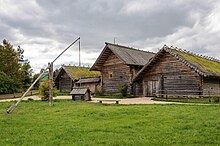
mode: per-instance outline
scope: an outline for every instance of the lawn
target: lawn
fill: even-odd
[[[214,103],[213,98],[154,98],[151,100],[160,101],[175,102],[189,103],[193,103],[208,104],[220,104],[219,102],[215,102]]]
[[[12,94],[0,94],[0,100],[3,99],[8,99],[19,98],[24,94],[22,93],[16,93]],[[28,93],[26,96],[37,95],[38,94],[38,90],[33,90],[29,92]]]
[[[82,102],[76,102],[69,100],[60,100],[55,102],[53,107],[49,107],[48,102],[34,101],[27,101],[23,102],[10,114],[6,114],[6,109],[13,103],[0,103],[0,145],[73,145],[154,145],[220,145],[220,105],[114,105],[110,105]]]

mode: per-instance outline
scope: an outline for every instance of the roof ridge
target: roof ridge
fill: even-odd
[[[69,65],[65,65],[62,67],[71,67],[84,68],[89,69],[89,67],[81,66]]]
[[[157,54],[156,53],[149,51],[142,50],[135,48],[127,46],[116,44],[111,43],[107,42],[104,43],[107,45],[111,45],[121,47],[128,49],[135,50],[135,51],[139,51],[147,53]]]

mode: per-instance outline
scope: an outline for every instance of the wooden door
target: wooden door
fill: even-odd
[[[156,94],[157,92],[158,94],[159,86],[159,81],[147,81],[147,91],[146,89],[147,93],[146,95],[149,96],[155,96]]]

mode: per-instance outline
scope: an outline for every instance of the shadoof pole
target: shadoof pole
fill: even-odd
[[[80,37],[78,38],[73,42],[65,49],[50,63],[48,63],[48,66],[39,76],[31,85],[27,90],[17,102],[10,107],[9,108],[7,111],[8,114],[12,112],[18,105],[23,99],[26,95],[42,76],[43,74],[47,72],[47,69],[49,69],[49,73],[50,85],[49,89],[50,91],[49,90],[50,94],[49,103],[52,107],[53,103],[53,63],[65,52],[74,44],[79,40],[80,40]]]
[[[49,105],[52,106],[53,106],[53,63],[51,62],[52,63],[48,63],[49,71]]]
[[[81,66],[81,58],[80,53],[81,49],[80,51],[81,48],[80,47],[81,43],[79,39],[79,66]]]
[[[22,100],[30,90],[42,76],[45,72],[46,74],[46,70],[49,68],[46,68],[38,77],[31,85],[28,89],[17,102],[10,107],[7,111],[7,113],[11,113],[17,106]]]

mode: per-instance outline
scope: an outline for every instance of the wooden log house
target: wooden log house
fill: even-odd
[[[214,95],[219,95],[220,87],[220,61],[216,59],[208,57],[204,57],[200,55],[197,55],[187,51],[184,51],[164,46],[150,61],[146,63],[144,67],[140,70],[134,78],[132,82],[142,82],[143,86],[143,96],[160,96],[165,97],[163,96],[170,97],[194,97]]]
[[[127,84],[128,88],[127,93],[130,94],[135,94],[137,95],[142,94],[142,87],[141,83],[138,83],[132,84],[132,80],[134,76],[144,65],[147,62],[156,54],[153,53],[131,48],[119,45],[108,43],[104,43],[106,44],[100,55],[97,59],[94,64],[91,68],[90,70],[95,71],[100,71],[101,73],[101,84],[102,90],[104,94],[120,94],[119,89],[119,85],[122,84]]]
[[[62,66],[60,69],[58,74],[55,79],[55,84],[58,90],[62,91],[69,92],[71,91],[73,87],[79,86],[82,84],[77,84],[77,82],[85,78],[87,79],[85,80],[83,80],[83,87],[90,87],[90,91],[94,92],[92,93],[96,92],[94,91],[99,84],[100,83],[96,80],[95,82],[92,82],[90,81],[92,80],[94,81],[94,78],[100,78],[100,72],[94,71],[90,71],[89,68],[76,66]],[[93,78],[91,79],[89,78]],[[87,81],[89,82],[86,82]]]

